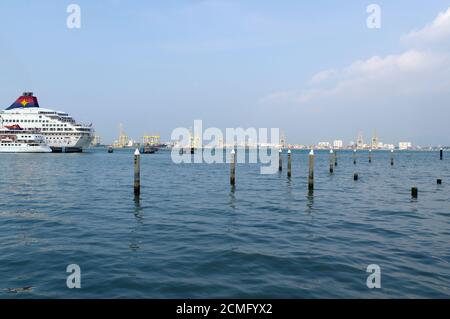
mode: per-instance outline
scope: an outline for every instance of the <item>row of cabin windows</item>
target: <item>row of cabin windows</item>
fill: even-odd
[[[55,127],[56,126],[57,127],[62,126],[66,127],[68,125],[66,124],[43,124],[43,126],[51,126]]]
[[[5,119],[4,122],[11,123],[49,123],[49,120],[11,120]],[[67,127],[67,124],[43,124],[43,126],[56,127]]]
[[[26,122],[24,123],[35,123],[50,122],[47,120],[12,120],[5,120],[5,122],[16,123],[14,122],[20,123]],[[67,127],[67,124],[43,124],[43,126],[64,127]]]
[[[73,129],[69,128],[63,128],[65,129],[61,128],[42,128],[42,131],[73,131]]]
[[[64,137],[46,137],[46,140],[61,140],[70,139],[70,137],[66,136]]]
[[[50,121],[48,120],[12,120],[4,119],[4,122],[15,123],[47,123]]]
[[[64,134],[60,133],[52,133],[50,134],[45,135],[48,136],[60,136],[64,135],[65,137],[74,136],[80,136],[84,134],[74,133],[68,133]]]

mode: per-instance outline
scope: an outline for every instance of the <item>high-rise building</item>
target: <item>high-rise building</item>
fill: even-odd
[[[338,149],[344,148],[343,147],[343,141],[341,140],[334,140],[333,143],[333,148]]]
[[[379,141],[377,136],[375,132],[374,134],[371,141],[371,148],[374,149],[378,149],[379,145]]]
[[[323,148],[327,149],[330,148],[331,144],[328,142],[319,142],[318,145],[319,148]]]
[[[281,131],[280,136],[280,147],[282,148],[286,148],[286,138],[284,132],[285,131]]]
[[[412,148],[412,143],[410,142],[400,142],[399,145],[399,150],[407,150]]]
[[[357,141],[356,145],[358,149],[362,149],[364,146],[364,144],[363,135],[361,131],[358,135]]]
[[[129,140],[129,139],[125,132],[124,133],[123,125],[121,124],[119,124],[119,140],[114,143],[114,147],[121,148],[128,146]]]
[[[92,146],[97,146],[101,145],[101,137],[98,135],[94,135],[93,139],[91,143]]]

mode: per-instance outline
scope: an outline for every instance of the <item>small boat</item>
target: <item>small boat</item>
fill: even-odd
[[[107,149],[108,153],[113,153],[114,151],[114,150],[112,146],[108,146],[108,151]]]
[[[151,145],[145,145],[142,149],[142,153],[145,154],[153,154],[157,152],[158,150],[159,149],[155,146]]]

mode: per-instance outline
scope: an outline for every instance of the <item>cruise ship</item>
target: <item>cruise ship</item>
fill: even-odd
[[[39,130],[26,130],[22,129],[19,125],[11,125],[13,126],[0,127],[0,153],[51,153],[52,151],[50,147],[45,144],[45,140],[44,135],[40,134]]]
[[[4,110],[0,111],[0,126],[7,126],[18,125],[25,130],[38,129],[45,138],[45,143],[51,148],[53,152],[81,152],[89,146],[94,136],[94,130],[92,125],[85,125],[77,123],[69,114],[40,107],[36,96],[31,92],[24,92],[11,106]]]

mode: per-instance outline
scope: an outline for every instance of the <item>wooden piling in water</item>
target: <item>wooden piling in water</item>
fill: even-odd
[[[412,187],[411,192],[411,194],[412,198],[418,198],[418,189],[417,187]]]
[[[391,156],[390,161],[392,167],[394,164],[394,150],[391,150]]]
[[[443,148],[441,148],[440,151],[440,160],[443,160]]]
[[[236,153],[234,149],[231,151],[231,155],[230,172],[230,184],[233,186],[235,186],[235,181],[236,181],[235,177],[236,169]]]
[[[279,149],[279,172],[283,171],[282,170],[282,149]]]
[[[353,164],[356,165],[356,148],[353,152]]]
[[[372,163],[372,151],[373,150],[369,149],[369,163]]]
[[[292,156],[290,148],[288,151],[288,159],[287,174],[288,178],[291,178],[292,172]]]
[[[311,191],[314,189],[314,151],[312,148],[309,154],[309,165],[308,184],[308,190]]]
[[[329,162],[330,160],[329,166],[329,170],[330,174],[333,174],[334,170],[335,161],[333,149],[330,149],[330,155]]]
[[[440,185],[442,184],[442,179],[437,179],[437,184]]]
[[[338,166],[337,155],[337,150],[335,150],[334,153],[334,164],[336,168]]]
[[[134,193],[135,195],[139,195],[140,193],[140,154],[139,149],[136,149],[134,153]]]
[[[357,173],[354,173],[354,177],[353,175],[354,181],[358,181],[359,177]]]

